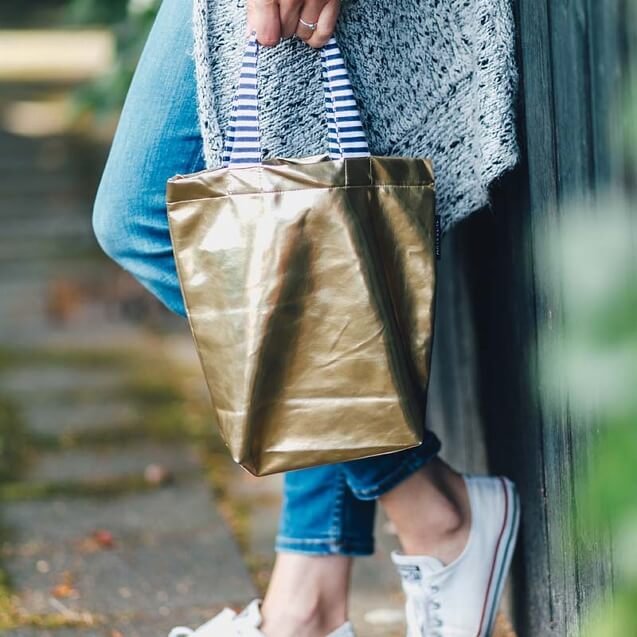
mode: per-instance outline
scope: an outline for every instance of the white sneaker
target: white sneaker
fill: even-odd
[[[409,556],[393,551],[392,559],[398,569],[406,599],[407,637],[490,637],[517,538],[520,513],[519,497],[515,483],[503,476],[489,476],[462,474],[467,486],[471,511],[471,526],[468,540],[461,554],[447,565],[432,556]]]
[[[254,600],[239,614],[227,608],[195,630],[183,627],[173,628],[168,637],[264,637],[263,633],[259,630],[262,620],[260,609],[261,600]],[[355,637],[351,622],[347,622],[326,637]]]

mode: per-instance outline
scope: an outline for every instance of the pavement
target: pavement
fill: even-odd
[[[40,40],[31,32],[23,44],[43,46],[44,71],[31,50],[25,60],[29,73],[22,78],[15,58],[3,77],[0,63],[0,370],[0,629],[8,637],[161,637],[177,624],[196,626],[226,605],[239,608],[264,591],[270,572],[281,494],[281,476],[254,478],[232,463],[213,427],[209,403],[192,341],[185,322],[173,316],[126,274],[102,255],[94,241],[90,222],[92,196],[106,148],[65,129],[60,113],[60,95],[66,95],[105,53],[105,34],[88,32],[73,41],[95,49],[74,72],[72,55],[54,59],[64,40],[51,33]],[[400,585],[387,556],[397,541],[390,527],[380,515],[377,524],[378,552],[355,563],[351,616],[362,637],[396,637],[404,634]],[[33,112],[43,117],[34,125]],[[19,110],[26,103],[36,108]]]

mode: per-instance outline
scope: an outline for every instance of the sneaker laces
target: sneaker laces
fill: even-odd
[[[442,633],[438,630],[443,623],[436,611],[440,608],[440,604],[435,595],[438,591],[438,586],[431,584],[429,587],[429,595],[408,595],[406,607],[406,612],[409,625],[418,627],[419,631],[418,635],[412,637],[442,637]]]

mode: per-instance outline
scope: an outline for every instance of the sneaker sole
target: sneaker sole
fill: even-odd
[[[487,618],[484,632],[481,625],[476,637],[490,637],[492,633],[498,608],[516,544],[520,518],[520,500],[515,484],[506,477],[498,476],[503,486],[505,497],[505,517],[498,541],[484,607],[483,618]]]

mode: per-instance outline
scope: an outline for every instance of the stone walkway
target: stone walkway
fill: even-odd
[[[24,139],[4,132],[0,134],[0,163],[3,198],[0,240],[0,394],[5,416],[0,431],[2,442],[13,441],[14,457],[5,459],[13,468],[0,487],[2,502],[2,561],[7,577],[0,604],[0,627],[8,637],[49,636],[156,637],[180,622],[197,624],[226,604],[241,605],[257,593],[234,536],[218,512],[203,465],[206,446],[197,442],[205,422],[197,431],[189,402],[173,379],[176,373],[187,379],[194,362],[185,325],[170,320],[141,290],[99,255],[91,234],[89,189],[80,169],[84,150],[69,138]],[[19,86],[6,89],[5,95],[20,96]],[[24,87],[30,100],[37,96],[31,87]]]

